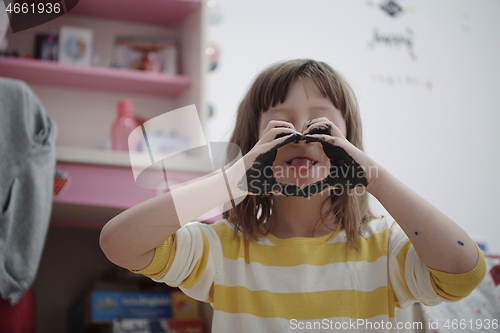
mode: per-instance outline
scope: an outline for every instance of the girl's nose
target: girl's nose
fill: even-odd
[[[301,119],[294,122],[293,123],[294,127],[298,132],[303,133],[307,128],[307,124],[309,120],[307,119]]]
[[[303,133],[307,128],[308,120],[304,120],[302,123],[302,127],[301,125],[299,132],[300,131]]]

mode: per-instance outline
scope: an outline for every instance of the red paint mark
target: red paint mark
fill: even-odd
[[[490,271],[490,273],[492,277],[496,287],[497,286],[500,284],[500,265],[495,265]]]

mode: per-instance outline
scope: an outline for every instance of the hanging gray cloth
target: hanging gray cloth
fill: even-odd
[[[14,306],[34,281],[38,268],[48,229],[52,205],[55,164],[55,141],[57,133],[57,127],[29,86],[21,81],[0,77],[0,295]]]

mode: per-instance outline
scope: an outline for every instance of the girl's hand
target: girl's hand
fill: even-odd
[[[326,117],[312,119],[307,123],[306,128],[303,132],[303,135],[307,141],[317,141],[323,144],[323,148],[328,157],[331,158],[328,153],[336,155],[343,162],[344,157],[331,149],[328,149],[325,143],[329,143],[335,147],[341,147],[355,162],[361,166],[365,173],[367,181],[367,191],[371,188],[377,176],[378,165],[365,153],[356,147],[346,139],[342,133],[335,124]],[[349,161],[345,161],[350,166]]]
[[[244,194],[257,195],[271,193],[278,193],[275,186],[276,182],[273,176],[272,165],[276,157],[278,148],[302,138],[302,134],[294,129],[293,124],[283,121],[271,120],[264,130],[261,138],[249,152],[237,163],[242,161],[245,166],[246,187],[243,176],[238,183],[238,188],[246,193]]]

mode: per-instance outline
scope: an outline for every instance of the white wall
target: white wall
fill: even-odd
[[[345,75],[352,85],[359,100],[363,119],[365,148],[366,152],[405,183],[445,213],[473,236],[485,236],[492,252],[500,253],[500,229],[495,208],[499,201],[500,175],[500,151],[497,147],[500,140],[500,107],[500,45],[500,2],[495,0],[418,0],[398,0],[404,12],[396,18],[391,17],[378,7],[383,1],[321,0],[264,0],[242,1],[216,0],[222,22],[208,26],[208,41],[220,44],[221,54],[217,69],[207,75],[207,101],[214,106],[215,114],[208,122],[207,138],[212,141],[229,139],[234,123],[237,106],[255,75],[264,67],[275,61],[307,57],[327,62]],[[376,28],[380,33],[408,35],[407,28],[412,29],[413,59],[407,47],[369,46]]]

